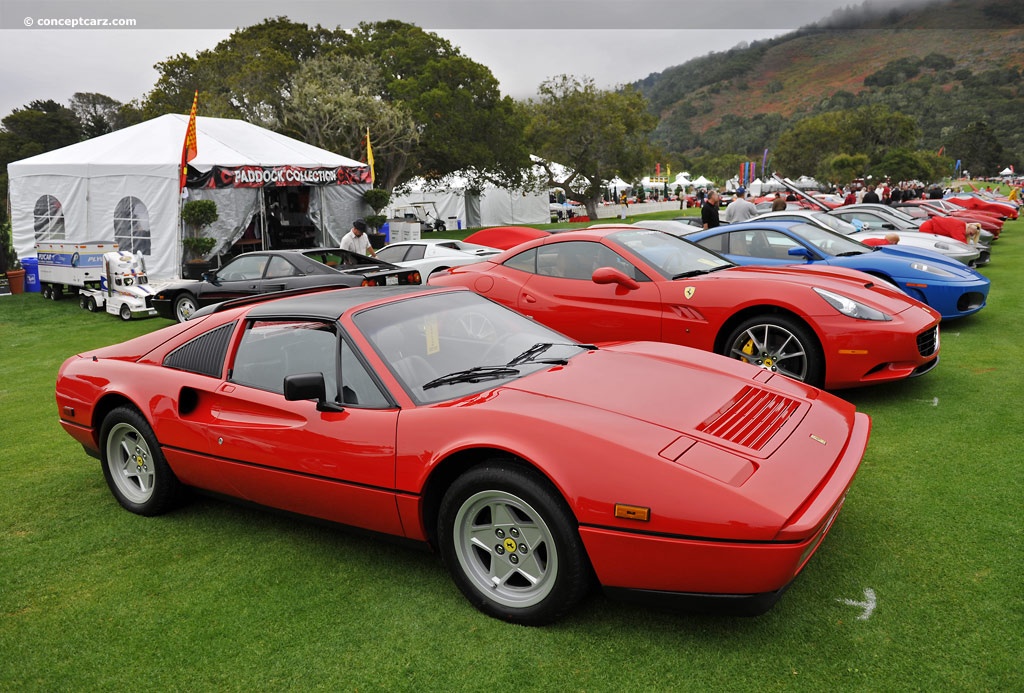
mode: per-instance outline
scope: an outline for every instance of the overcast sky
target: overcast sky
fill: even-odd
[[[0,118],[38,98],[66,103],[75,92],[98,92],[125,103],[150,91],[158,76],[152,65],[179,53],[191,54],[213,47],[235,30],[275,16],[331,28],[351,29],[359,22],[394,18],[413,23],[448,39],[469,57],[489,68],[500,82],[503,93],[518,98],[532,96],[541,82],[560,73],[592,77],[602,89],[633,81],[707,53],[727,50],[742,42],[772,37],[827,17],[837,8],[860,5],[860,0],[737,0],[726,2],[679,0],[294,0],[283,2],[254,0],[4,0],[0,7]],[[127,20],[131,27],[109,28],[111,23]],[[106,20],[108,28],[88,26]]]

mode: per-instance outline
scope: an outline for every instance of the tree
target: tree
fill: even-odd
[[[803,119],[781,134],[774,150],[773,159],[778,170],[787,176],[812,175],[827,178],[830,174],[830,160],[838,154],[861,154],[867,157],[871,165],[878,163],[886,153],[896,148],[913,146],[919,136],[915,118],[893,111],[882,105],[872,105],[850,110],[827,112]]]
[[[195,90],[199,90],[202,113],[208,116],[242,119],[265,127],[274,128],[280,121],[284,104],[289,96],[288,85],[301,63],[321,53],[339,49],[347,43],[347,33],[290,21],[282,16],[252,26],[237,30],[213,49],[198,52],[195,57],[183,53],[155,65],[160,76],[154,88],[144,99],[141,109],[147,119],[168,113],[189,113]]]
[[[407,171],[410,153],[420,139],[417,126],[402,102],[390,102],[379,98],[383,88],[383,74],[371,60],[337,54],[318,56],[304,62],[295,74],[289,89],[291,97],[283,106],[281,129],[287,134],[319,147],[356,159],[365,159],[365,134],[369,129],[374,156],[376,180],[379,187],[391,190]]]
[[[83,138],[88,139],[112,132],[125,126],[122,114],[123,104],[108,96],[98,93],[88,93],[76,92],[72,97],[69,103],[70,108],[75,114],[81,125]]]
[[[960,159],[962,164],[962,170],[968,170],[975,176],[993,176],[998,174],[1005,161],[1006,156],[1001,144],[984,121],[975,121],[958,132],[954,133],[947,149],[947,154],[956,159]]]
[[[411,152],[406,172],[394,178],[399,183],[417,175],[435,181],[455,171],[467,177],[471,188],[479,188],[486,181],[512,185],[520,179],[520,172],[529,166],[528,152],[523,143],[524,122],[512,99],[501,96],[498,82],[488,68],[469,59],[443,38],[402,21],[390,20],[376,23],[362,23],[354,32],[347,50],[351,55],[372,59],[379,67],[384,77],[383,99],[403,106],[416,122],[420,137]]]
[[[868,157],[863,154],[838,154],[827,160],[826,165],[829,172],[828,179],[841,185],[846,185],[855,179],[863,177],[868,168],[869,162]]]
[[[568,198],[585,206],[591,218],[597,218],[597,206],[601,198],[603,183],[618,176],[626,180],[640,177],[653,157],[648,139],[658,120],[650,113],[647,101],[640,93],[628,87],[620,91],[603,91],[596,88],[592,79],[562,75],[540,84],[538,101],[530,101],[523,107],[530,118],[525,135],[534,153],[544,159],[548,186],[563,188]],[[550,163],[555,162],[568,167],[572,172],[560,180]]]
[[[35,100],[23,108],[15,109],[0,121],[0,198],[6,200],[8,196],[7,164],[79,142],[82,138],[81,124],[73,111],[53,100]],[[0,222],[6,216],[6,204],[0,207]]]

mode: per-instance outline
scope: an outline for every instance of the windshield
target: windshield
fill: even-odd
[[[410,396],[420,405],[445,401],[486,390],[556,364],[561,364],[592,347],[582,345],[513,311],[471,292],[459,291],[422,295],[365,310],[355,316],[354,322]]]
[[[855,233],[858,229],[852,224],[823,212],[814,212],[810,215],[819,223],[826,226],[837,233],[844,235],[849,235]]]
[[[872,252],[872,248],[843,234],[829,231],[813,225],[801,223],[790,226],[791,231],[812,245],[824,254],[836,256],[854,255]]]
[[[685,240],[661,231],[644,229],[636,229],[614,233],[607,237],[610,241],[636,256],[655,269],[666,278],[673,279],[703,274],[733,266],[733,263],[714,253]]]

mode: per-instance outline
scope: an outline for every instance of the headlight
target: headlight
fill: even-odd
[[[879,321],[890,321],[892,318],[882,312],[840,294],[819,288],[814,288],[815,292],[841,313],[855,319]]]
[[[912,269],[922,272],[947,277],[955,277],[955,274],[939,267],[932,266],[924,262],[918,261],[911,262]]]

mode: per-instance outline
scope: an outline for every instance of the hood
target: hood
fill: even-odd
[[[753,265],[733,267],[713,275],[717,277],[743,277],[748,280],[754,275],[761,281],[774,281],[788,284],[803,283],[811,289],[818,288],[830,290],[871,306],[890,315],[897,315],[915,306],[922,305],[901,291],[869,274],[856,270],[824,264],[804,264],[798,265],[764,266]]]

